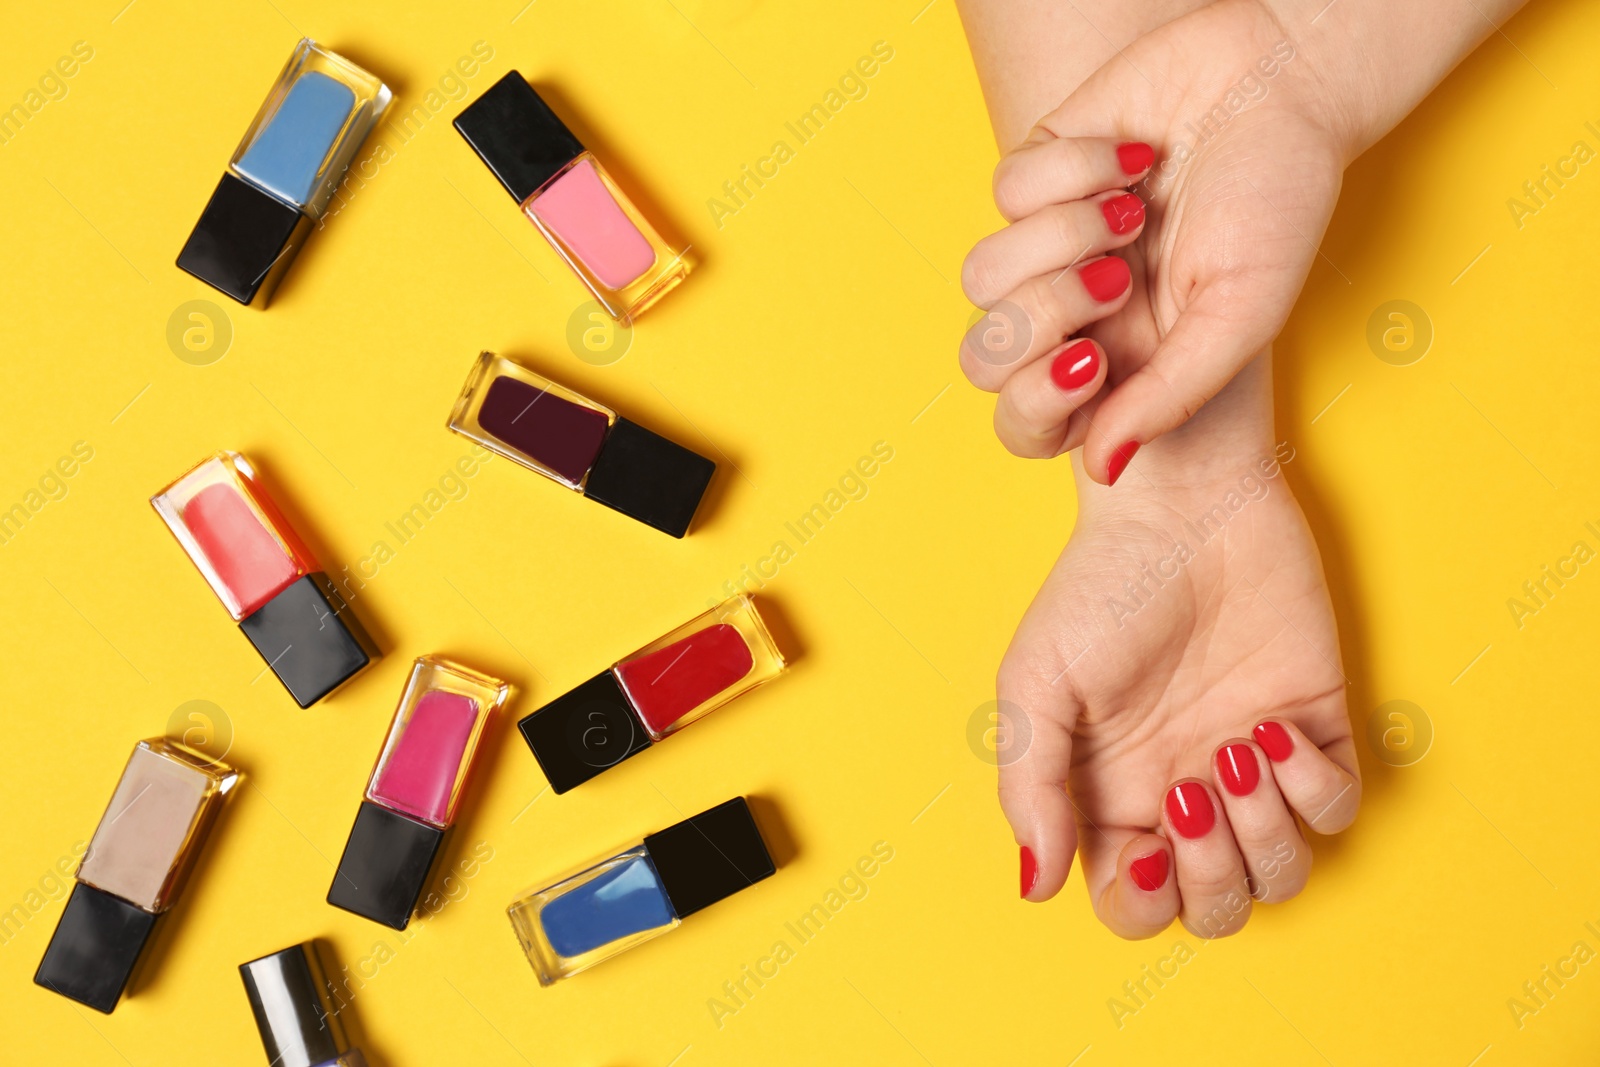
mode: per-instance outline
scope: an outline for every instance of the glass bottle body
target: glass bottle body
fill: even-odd
[[[526,894],[511,904],[508,913],[519,940],[542,985],[548,985],[582,971],[675,928],[681,923],[642,841],[633,846],[587,866],[549,886]]]
[[[521,204],[524,212],[570,265],[608,314],[619,321],[630,322],[687,277],[691,264],[672,249],[618,186],[591,152],[583,151]]]

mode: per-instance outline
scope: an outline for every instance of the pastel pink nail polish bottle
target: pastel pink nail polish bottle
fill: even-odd
[[[681,254],[675,253],[612,180],[598,160],[564,124],[515,69],[481,95],[454,120],[455,127],[614,319],[629,322],[686,278],[691,266]]]

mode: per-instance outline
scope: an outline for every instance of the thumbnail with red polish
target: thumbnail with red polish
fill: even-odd
[[[1233,744],[1220,749],[1215,756],[1219,779],[1230,794],[1240,797],[1249,796],[1259,783],[1260,773],[1254,751],[1249,745]]]
[[[1081,340],[1072,344],[1056,356],[1051,364],[1050,373],[1055,384],[1064,391],[1072,391],[1088,385],[1098,375],[1099,357],[1095,344],[1087,340]]]
[[[414,913],[433,864],[457,815],[478,745],[490,716],[504,705],[510,693],[509,684],[435,655],[416,660],[375,765],[327,899],[335,906],[396,929],[405,929]]]
[[[1153,892],[1163,887],[1168,879],[1170,867],[1170,857],[1166,851],[1159,850],[1148,855],[1135,859],[1130,863],[1129,872],[1131,879],[1138,888],[1146,892]]]
[[[1293,750],[1292,736],[1280,723],[1265,720],[1254,728],[1253,734],[1257,742],[1273,762],[1282,762],[1290,757]]]
[[[786,664],[750,597],[742,594],[693,619],[520,720],[518,727],[544,772],[554,793],[563,793],[684,728],[719,707],[782,673]]]
[[[1117,152],[1120,166],[1126,175],[1133,176],[1142,173],[1153,165],[1155,158],[1154,149],[1149,144],[1141,142],[1128,142],[1118,145]]]
[[[1026,898],[1037,883],[1038,874],[1036,858],[1028,846],[1020,846],[1020,885],[1021,897]]]
[[[1140,447],[1139,443],[1135,441],[1130,441],[1119,447],[1112,455],[1108,461],[1107,473],[1108,477],[1108,485],[1115,485],[1129,463]]]
[[[379,657],[375,644],[346,604],[345,593],[329,578],[265,489],[247,458],[224,450],[206,459],[151,499],[151,503],[248,639],[302,709],[325,697]],[[346,573],[339,582],[347,590],[356,579]]]
[[[1081,267],[1079,271],[1082,282],[1093,299],[1102,303],[1114,300],[1127,290],[1131,279],[1130,269],[1125,261],[1115,256],[1108,256]]]
[[[1145,216],[1145,205],[1137,195],[1127,193],[1102,202],[1101,210],[1111,232],[1118,235],[1124,235],[1135,230],[1143,223]]]
[[[1209,796],[1203,786],[1194,782],[1185,782],[1173,787],[1168,793],[1166,799],[1167,815],[1175,830],[1184,838],[1191,839],[1202,837],[1211,830],[1215,822],[1215,810]]]

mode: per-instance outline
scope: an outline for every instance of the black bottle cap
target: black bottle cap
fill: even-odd
[[[517,725],[556,794],[564,793],[653,744],[612,672],[607,670],[521,719]]]
[[[326,575],[320,572],[300,578],[238,624],[302,709],[310,707],[379,657],[376,646]]]
[[[334,1060],[349,1050],[328,980],[314,942],[305,942],[244,964],[239,969],[268,1060],[275,1067],[316,1067]]]
[[[607,436],[585,484],[586,496],[679,539],[685,535],[716,468],[715,462],[626,419],[618,418]]]
[[[677,916],[681,919],[774,874],[776,869],[744,797],[737,797],[644,839],[644,844]]]
[[[312,228],[311,218],[231,174],[224,174],[177,259],[177,266],[242,304],[264,307]]]
[[[510,71],[456,117],[454,126],[515,199],[520,205],[586,149],[578,138],[570,131],[516,70]]]
[[[327,898],[328,903],[397,930],[405,930],[421,898],[430,870],[448,830],[425,824],[368,801],[362,802]]]
[[[159,917],[100,889],[81,883],[76,883],[34,978],[35,983],[108,1015],[112,1013]]]

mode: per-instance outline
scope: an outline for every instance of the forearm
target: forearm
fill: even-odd
[[[1138,0],[1134,3],[1087,0],[958,0],[958,5],[1001,153],[1014,148],[1042,116],[1056,107],[1091,74],[1137,38],[1181,16],[1208,5],[1212,0]]]
[[[1273,12],[1296,49],[1320,80],[1328,108],[1327,121],[1345,148],[1350,162],[1397,125],[1471,52],[1523,6],[1526,0],[1334,0],[1325,7],[1299,0],[1257,0]]]

